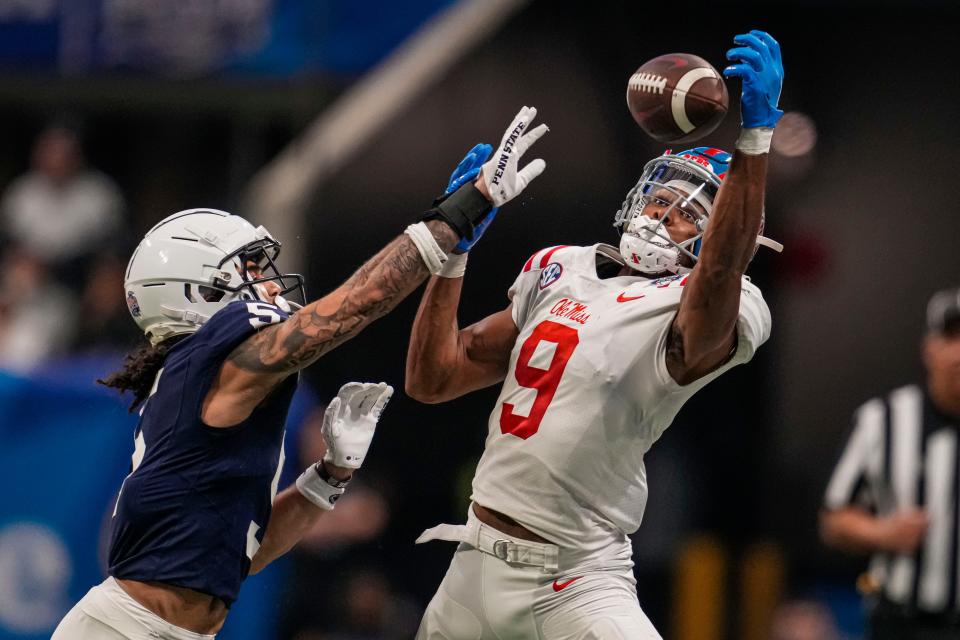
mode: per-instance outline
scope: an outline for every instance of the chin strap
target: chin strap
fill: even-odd
[[[784,245],[772,239],[758,234],[756,241],[757,245],[766,247],[778,253],[782,252],[784,248]],[[697,222],[697,227],[701,234],[704,234],[710,219],[706,219]],[[761,224],[761,231],[763,227]]]
[[[782,252],[784,248],[782,244],[774,240],[761,235],[757,237],[756,244],[762,246],[766,247],[778,253]]]
[[[182,320],[182,321],[198,325],[202,324],[209,320],[209,316],[190,310],[175,309],[166,305],[161,305],[161,308],[165,316],[175,320]]]

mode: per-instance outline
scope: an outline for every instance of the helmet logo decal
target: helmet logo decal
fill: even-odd
[[[714,172],[712,164],[706,158],[699,154],[695,155],[688,153],[684,153],[679,157],[693,161],[709,170],[712,174]]]
[[[563,269],[559,263],[554,262],[547,265],[541,273],[539,284],[539,288],[543,290],[561,277]]]
[[[135,295],[131,290],[127,292],[126,300],[128,308],[131,314],[135,318],[139,318],[141,315],[141,311],[138,300]]]

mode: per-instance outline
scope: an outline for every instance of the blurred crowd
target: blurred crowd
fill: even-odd
[[[122,293],[126,257],[131,247],[131,226],[122,191],[110,177],[86,164],[81,129],[65,122],[54,122],[41,131],[33,143],[27,171],[4,186],[0,206],[0,264],[0,368],[25,374],[50,360],[69,354],[124,351],[138,339],[136,328],[129,320]]]

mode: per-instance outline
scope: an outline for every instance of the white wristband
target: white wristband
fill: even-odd
[[[424,222],[419,222],[411,225],[406,228],[404,233],[408,235],[414,243],[430,273],[435,274],[439,273],[447,259],[447,255],[442,251],[429,229]]]
[[[460,278],[464,275],[467,263],[468,253],[456,254],[451,252],[442,268],[436,275],[445,278]]]
[[[336,502],[345,491],[345,486],[333,486],[321,477],[316,469],[316,465],[310,465],[298,478],[296,482],[296,488],[308,501],[321,508],[327,510],[333,509]]]
[[[772,127],[761,127],[757,128],[742,129],[735,146],[739,150],[748,155],[758,155],[769,153],[774,130]]]

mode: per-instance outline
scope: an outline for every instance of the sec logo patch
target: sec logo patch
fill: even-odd
[[[135,295],[132,291],[128,291],[126,299],[129,311],[134,318],[139,318],[141,315],[141,310],[137,299]]]
[[[550,263],[542,270],[539,282],[539,287],[541,290],[550,285],[561,277],[563,269],[559,263]]]

